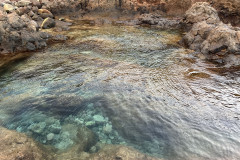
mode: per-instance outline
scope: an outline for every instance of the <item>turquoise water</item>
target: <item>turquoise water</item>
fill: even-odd
[[[165,159],[190,159],[237,159],[240,155],[240,125],[239,121],[240,115],[240,72],[236,70],[231,72],[216,72],[219,68],[198,58],[192,53],[178,46],[177,42],[181,35],[176,31],[163,31],[152,28],[121,26],[90,26],[86,24],[72,26],[70,31],[64,33],[72,38],[64,44],[56,44],[25,59],[11,64],[0,70],[0,124],[8,128],[23,132],[45,145],[50,145],[60,151],[67,150],[78,143],[77,134],[78,130],[83,128],[94,135],[93,140],[82,150],[86,152],[95,152],[99,149],[97,144],[121,144],[131,146],[145,153]]]

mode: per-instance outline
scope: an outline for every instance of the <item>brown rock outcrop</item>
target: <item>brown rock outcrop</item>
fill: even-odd
[[[225,24],[220,21],[216,10],[209,5],[208,3],[204,2],[198,2],[191,7],[186,13],[184,21],[186,24],[186,26],[192,26],[190,31],[184,36],[181,42],[182,43],[191,49],[201,52],[205,54],[215,54],[219,53],[224,55],[229,53],[240,54],[240,41],[239,37],[240,33],[240,29],[233,27],[230,25]]]
[[[29,138],[25,135],[21,133],[18,133],[15,131],[8,130],[4,128],[0,127],[0,152],[0,159],[3,160],[44,160],[51,159],[51,156],[46,156],[42,149],[38,146],[38,144],[31,139]]]
[[[240,9],[239,11],[240,5],[240,1],[238,0],[208,0],[212,5],[218,11],[219,15],[219,16],[224,23],[230,23],[235,26],[240,26]]]

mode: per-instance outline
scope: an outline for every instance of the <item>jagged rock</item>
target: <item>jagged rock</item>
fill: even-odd
[[[201,46],[201,52],[206,54],[211,53],[213,54],[218,53],[222,51],[223,52],[230,53],[234,53],[239,54],[240,52],[240,41],[239,37],[240,33],[240,29],[235,30],[230,26],[222,23],[218,25],[218,26],[211,30],[208,36]]]
[[[0,152],[0,159],[3,160],[21,160],[19,159],[26,160],[41,160],[46,159],[44,160],[51,159],[52,159],[50,155],[48,156],[46,156],[46,155],[43,151],[38,145],[38,144],[33,141],[33,140],[29,138],[25,135],[21,133],[18,133],[15,131],[8,130],[4,128],[0,127]]]
[[[42,33],[38,31],[38,26],[35,21],[31,20],[31,18],[25,14],[20,17],[16,12],[15,12],[8,14],[0,9],[0,17],[1,21],[0,26],[0,41],[1,39],[0,48],[0,53],[10,53],[24,51],[30,51],[41,48],[46,46],[46,43],[49,37],[41,37]]]
[[[39,133],[43,132],[46,126],[46,123],[44,122],[38,122],[40,123],[35,123],[29,126],[28,129],[35,133]]]
[[[17,29],[18,30],[22,29],[25,25],[26,27],[26,25],[21,18],[22,17],[19,17],[15,12],[7,15],[8,21],[8,22],[11,26],[13,29]]]
[[[208,3],[204,2],[200,2],[193,5],[186,13],[184,22],[188,25],[192,26],[191,30],[184,36],[180,42],[191,49],[201,52],[205,54],[215,54],[220,53],[224,55],[231,53],[237,54],[240,53],[240,41],[239,37],[240,33],[240,28],[235,28],[230,25],[223,24],[219,19],[215,9],[212,8]]]
[[[55,27],[55,23],[56,24],[54,20],[55,19],[50,18],[46,18],[42,23],[41,28],[43,29],[47,29]]]
[[[220,23],[220,19],[219,19],[217,11],[206,2],[198,2],[194,4],[193,4],[191,8],[188,10],[186,12],[184,17],[185,23],[193,24],[198,22],[205,21],[209,24],[215,24]]]
[[[238,0],[208,0],[211,1],[212,5],[215,9],[217,9],[219,15],[221,19],[224,23],[230,23],[235,26],[237,25],[240,26],[240,9],[239,11],[240,5],[240,1]]]
[[[207,24],[206,21],[201,21],[203,22],[195,23],[190,31],[182,38],[181,43],[185,45],[187,47],[193,50],[201,52],[201,46],[204,40],[206,40],[210,32],[216,26],[213,24]]]

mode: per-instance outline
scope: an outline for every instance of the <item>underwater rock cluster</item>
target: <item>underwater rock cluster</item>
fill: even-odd
[[[17,118],[10,122],[6,127],[10,129],[14,129],[19,132],[23,132],[32,137],[42,144],[51,145],[60,150],[64,150],[69,148],[75,145],[82,146],[81,150],[86,151],[96,152],[99,148],[93,146],[98,142],[105,144],[125,144],[124,140],[120,137],[116,130],[113,129],[112,124],[108,118],[103,116],[101,112],[95,109],[94,108],[93,104],[89,104],[86,109],[87,110],[82,111],[75,115],[70,115],[64,118],[59,118],[61,119],[44,114],[40,111],[36,111],[28,113],[22,113],[20,120]]]
[[[98,136],[98,140],[100,143],[109,144],[125,144],[125,142],[118,133],[113,127],[111,122],[108,117],[104,117],[100,110],[94,108],[94,105],[91,103],[87,105],[87,109],[82,112],[80,112],[76,115],[71,115],[64,120],[68,123],[85,126],[90,129]]]

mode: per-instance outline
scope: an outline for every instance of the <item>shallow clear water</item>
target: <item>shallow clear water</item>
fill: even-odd
[[[70,31],[63,33],[71,37],[70,41],[64,44],[56,44],[43,51],[36,53],[30,57],[12,64],[1,70],[0,79],[0,124],[8,128],[23,132],[31,136],[41,143],[51,145],[60,150],[66,150],[76,143],[76,128],[87,127],[95,134],[97,141],[101,143],[129,145],[143,152],[165,159],[238,159],[240,155],[240,71],[236,70],[231,72],[217,72],[218,68],[212,64],[203,61],[195,57],[193,53],[179,47],[176,43],[181,35],[176,31],[164,31],[148,28],[120,26],[90,26],[86,24],[72,26]]]

